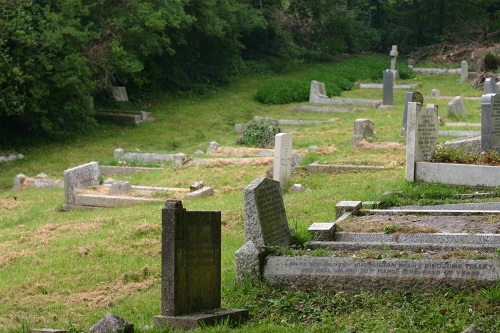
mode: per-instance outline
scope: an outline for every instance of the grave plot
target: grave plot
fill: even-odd
[[[302,288],[316,288],[333,287],[340,290],[393,289],[422,289],[426,290],[446,288],[468,289],[472,283],[478,286],[494,286],[500,278],[500,262],[497,258],[496,250],[500,245],[500,234],[491,232],[500,232],[500,221],[495,218],[496,223],[487,222],[477,219],[475,233],[455,232],[460,229],[471,225],[469,216],[457,222],[457,210],[452,211],[453,218],[443,218],[443,212],[434,215],[434,221],[422,217],[424,210],[417,211],[413,217],[408,214],[402,215],[406,221],[400,221],[388,210],[371,224],[376,228],[366,232],[370,221],[361,221],[357,216],[378,214],[378,210],[364,210],[362,202],[348,201],[339,203],[336,207],[337,218],[336,222],[315,223],[308,229],[316,240],[308,243],[308,251],[279,250],[290,244],[290,235],[278,182],[257,179],[244,190],[245,230],[246,242],[236,253],[237,280],[241,282],[247,278],[262,281],[271,286]],[[338,225],[347,230],[351,227],[362,227],[361,232],[337,232]],[[483,212],[474,218],[490,216],[500,212],[491,210],[488,214]],[[385,232],[380,232],[380,228],[385,228]]]
[[[214,191],[212,187],[199,186],[194,186],[190,189],[178,188],[171,188],[144,186],[133,186],[128,182],[124,181],[107,184],[101,184],[101,180],[102,176],[98,162],[93,162],[72,168],[64,171],[64,180],[65,202],[63,206],[63,210],[84,209],[88,209],[104,207],[113,207],[126,206],[144,203],[157,202],[161,202],[169,198],[184,199],[201,198],[213,195]]]
[[[406,150],[406,180],[412,182],[420,182],[439,183],[453,185],[480,186],[485,187],[495,187],[500,185],[500,168],[496,166],[469,164],[435,163],[429,161],[433,152],[436,148],[438,131],[437,108],[431,104],[423,109],[419,103],[411,102],[408,106],[408,130]],[[481,143],[480,151],[494,150],[499,151],[500,143],[497,118],[500,118],[500,94],[488,94],[482,96],[481,135],[480,139]],[[464,143],[460,142],[456,144],[466,148],[470,146],[470,151],[477,151],[478,139],[470,139]]]

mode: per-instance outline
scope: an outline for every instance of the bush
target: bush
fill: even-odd
[[[492,71],[497,70],[500,65],[500,57],[497,56],[491,53],[487,53],[484,58],[484,70],[487,71]]]
[[[274,144],[274,139],[275,135],[281,132],[279,127],[268,120],[263,119],[258,121],[252,121],[248,126],[243,134],[243,136],[238,139],[237,143],[245,145],[249,147],[258,147],[263,148],[271,146]]]

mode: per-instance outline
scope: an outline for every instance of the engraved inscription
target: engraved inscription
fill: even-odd
[[[258,210],[264,241],[265,244],[274,245],[280,245],[284,244],[287,245],[289,235],[288,224],[279,186],[280,185],[270,184],[273,186],[260,186],[256,191],[256,197]]]
[[[429,160],[436,145],[437,139],[437,119],[432,109],[427,109],[421,109],[420,115],[417,115],[418,119],[417,136],[417,143],[420,148],[423,160]]]
[[[491,103],[492,107],[491,108],[491,149],[500,149],[500,94],[495,94],[497,95],[492,96]]]

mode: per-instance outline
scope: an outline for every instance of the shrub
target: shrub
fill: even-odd
[[[487,71],[492,71],[497,70],[500,65],[500,57],[497,56],[491,53],[487,53],[484,58],[484,70]]]
[[[281,132],[280,128],[278,126],[267,120],[261,120],[257,121],[252,121],[248,126],[243,134],[243,136],[238,139],[237,144],[243,144],[250,147],[257,147],[264,148],[270,146],[274,143],[274,139],[275,135]]]
[[[270,83],[259,88],[255,96],[258,101],[265,104],[285,104],[293,102],[300,102],[309,99],[309,83],[305,81],[283,80],[278,80]]]

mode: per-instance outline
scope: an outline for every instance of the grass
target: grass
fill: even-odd
[[[382,111],[370,108],[353,114],[312,114],[293,111],[293,105],[263,105],[255,101],[254,94],[261,85],[274,81],[276,76],[261,76],[238,81],[219,91],[202,97],[164,98],[148,102],[156,120],[136,126],[119,126],[102,122],[86,135],[64,143],[39,143],[13,150],[26,155],[25,159],[0,164],[0,332],[27,332],[29,328],[42,327],[65,328],[73,332],[85,331],[108,312],[113,312],[135,324],[137,332],[160,332],[152,327],[152,317],[160,314],[161,203],[154,203],[131,207],[63,212],[64,193],[62,189],[12,191],[14,176],[19,173],[32,177],[43,172],[54,178],[61,178],[65,169],[92,161],[110,161],[116,148],[132,151],[191,154],[198,149],[205,151],[209,142],[216,141],[222,146],[236,146],[237,135],[233,124],[249,122],[256,115],[280,119],[337,120],[325,124],[305,127],[285,126],[292,133],[294,149],[306,150],[311,145],[318,145],[318,152],[306,156],[307,160],[332,163],[383,165],[389,167],[383,171],[326,175],[306,173],[302,168],[292,175],[291,184],[300,183],[306,187],[306,192],[293,194],[285,191],[284,199],[290,226],[303,236],[311,222],[332,221],[335,216],[335,204],[343,200],[380,200],[385,192],[402,192],[404,202],[427,203],[448,200],[458,193],[473,193],[475,189],[409,184],[404,181],[404,151],[369,150],[350,151],[354,119],[367,117],[375,123],[375,141],[405,143],[400,136],[405,91],[394,90],[395,109]],[[168,163],[163,170],[118,177],[135,185],[188,188],[191,183],[200,180],[219,191],[214,197],[183,202],[187,210],[216,210],[222,212],[222,302],[224,307],[249,309],[252,317],[248,324],[234,329],[224,325],[196,330],[211,332],[459,332],[473,323],[486,332],[500,332],[500,287],[480,288],[470,284],[464,291],[444,290],[428,293],[412,290],[397,292],[387,290],[346,292],[340,289],[314,290],[271,289],[264,285],[247,282],[238,286],[235,281],[234,252],[244,244],[243,211],[243,189],[255,178],[265,176],[267,166],[232,166],[173,168]],[[459,82],[459,76],[417,75],[413,80],[400,83],[422,82],[421,93],[428,96],[433,88],[440,88],[442,96],[480,96],[481,92]],[[380,90],[354,89],[341,94],[346,97],[383,98]],[[466,100],[467,121],[479,122],[480,102]],[[307,74],[313,66],[299,65],[287,74],[280,74],[279,79],[293,79]],[[444,120],[447,100],[425,98],[424,103],[438,103]]]

